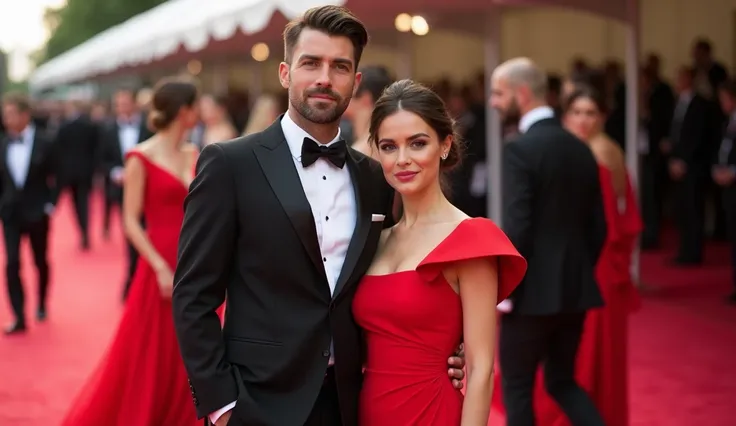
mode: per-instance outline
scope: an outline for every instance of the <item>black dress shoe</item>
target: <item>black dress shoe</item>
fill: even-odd
[[[7,335],[11,335],[23,333],[27,330],[24,322],[17,321],[6,328],[5,327],[4,334]]]
[[[36,317],[39,322],[41,322],[45,321],[47,317],[47,313],[45,308],[39,308],[36,314]]]

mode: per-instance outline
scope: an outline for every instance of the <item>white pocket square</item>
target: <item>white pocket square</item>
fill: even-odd
[[[385,217],[385,215],[381,214],[372,214],[371,219],[372,222],[380,222],[384,221]]]

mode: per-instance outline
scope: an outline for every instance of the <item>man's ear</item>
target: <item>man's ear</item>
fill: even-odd
[[[279,79],[281,84],[284,89],[288,89],[290,85],[290,65],[284,61],[279,64]]]

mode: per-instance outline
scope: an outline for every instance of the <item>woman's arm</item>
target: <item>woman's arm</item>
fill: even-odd
[[[141,159],[136,156],[130,156],[125,163],[124,188],[123,211],[123,221],[125,233],[128,239],[138,252],[149,264],[156,271],[160,271],[165,268],[172,269],[154,247],[148,238],[140,222],[142,214],[145,183],[145,169]]]
[[[457,271],[457,275],[463,312],[463,328],[465,357],[467,369],[467,380],[465,398],[462,413],[461,426],[487,426],[490,409],[490,403],[493,391],[493,370],[496,341],[496,311],[498,284],[498,263],[495,259],[481,258],[459,263]]]

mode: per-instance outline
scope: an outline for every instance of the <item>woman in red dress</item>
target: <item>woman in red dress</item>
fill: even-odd
[[[431,426],[471,425],[486,426],[490,409],[489,403],[493,389],[492,372],[495,343],[495,305],[516,287],[526,271],[526,263],[502,231],[488,219],[468,217],[447,200],[441,188],[442,173],[449,170],[460,161],[460,152],[453,123],[441,99],[428,88],[406,79],[391,85],[376,103],[370,126],[370,139],[387,180],[402,197],[403,215],[395,226],[383,231],[376,256],[357,291],[353,305],[355,319],[364,330],[367,358],[360,407],[360,426],[414,425]],[[461,341],[465,344],[467,376],[465,397],[447,379],[447,360]]]
[[[115,336],[107,353],[72,405],[61,425],[151,426],[164,425],[191,426],[202,424],[197,419],[173,326],[170,299],[173,286],[173,270],[176,260],[178,237],[183,217],[183,203],[193,176],[197,150],[193,145],[183,142],[184,135],[197,121],[197,89],[191,83],[169,80],[159,84],[154,93],[149,121],[157,132],[152,138],[138,145],[126,155],[123,214],[126,234],[141,255],[134,277],[129,298]],[[141,228],[139,221],[141,214],[145,217],[146,229]]]

